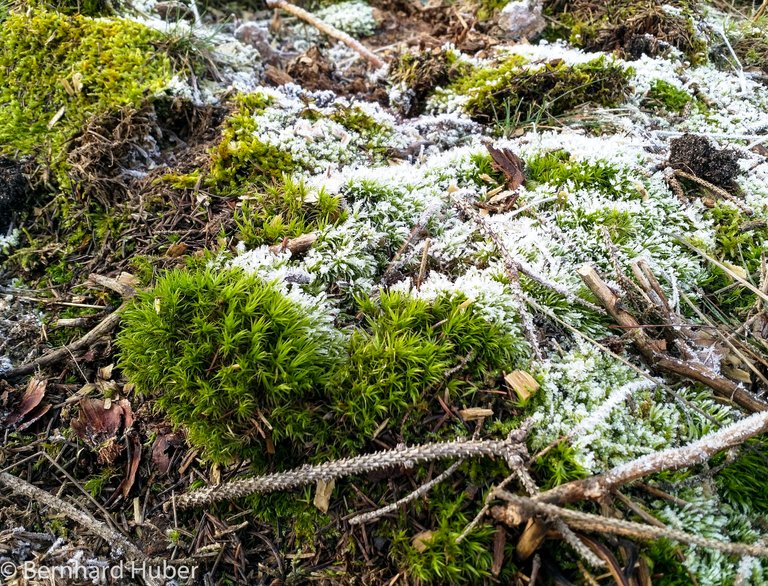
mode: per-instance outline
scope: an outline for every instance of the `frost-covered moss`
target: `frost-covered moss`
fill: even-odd
[[[331,25],[353,36],[360,37],[370,36],[374,33],[378,25],[371,7],[368,3],[362,0],[352,0],[330,5],[316,12],[317,17]]]
[[[526,65],[526,59],[518,55],[514,55],[497,65],[480,68],[454,82],[452,87],[461,95],[465,95],[464,110],[474,118],[483,121],[503,120],[510,117],[526,120],[547,116],[556,116],[583,104],[592,103],[604,106],[612,106],[621,102],[628,94],[631,72],[601,56],[589,62],[571,65],[556,61],[551,61],[541,66]]]
[[[165,86],[171,76],[171,64],[167,56],[155,49],[161,34],[138,23],[121,19],[105,20],[33,9],[27,12],[12,12],[0,26],[0,151],[13,154],[36,154],[60,164],[65,142],[78,132],[89,117],[121,106],[136,105]]]

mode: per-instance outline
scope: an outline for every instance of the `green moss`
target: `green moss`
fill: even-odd
[[[525,169],[526,179],[526,184],[531,190],[539,184],[545,183],[557,187],[568,185],[573,190],[584,189],[596,190],[609,195],[617,195],[624,192],[629,187],[628,182],[617,167],[606,161],[598,161],[594,162],[574,160],[566,150],[556,150],[537,155],[527,160]]]
[[[355,330],[350,339],[348,361],[332,385],[337,428],[343,430],[341,442],[353,450],[363,444],[387,418],[397,425],[407,412],[410,424],[417,429],[419,420],[433,404],[433,396],[444,383],[450,396],[464,396],[473,390],[473,382],[481,382],[486,375],[502,368],[511,368],[524,351],[524,343],[512,338],[487,320],[463,298],[439,297],[431,303],[399,293],[383,293],[378,300],[364,299],[359,302],[366,327]],[[466,357],[470,357],[460,376],[446,378],[446,373],[459,366]]]
[[[670,112],[679,113],[694,99],[688,93],[663,80],[655,80],[647,94],[644,101],[646,105],[656,109],[665,109]]]
[[[753,511],[763,514],[768,513],[768,494],[765,489],[765,480],[768,475],[768,438],[757,438],[748,441],[740,449],[737,458],[719,471],[715,478],[720,493],[726,498],[728,502],[737,504],[747,511]],[[718,460],[726,458],[723,454]],[[716,460],[713,467],[720,463]]]
[[[16,155],[36,154],[58,165],[62,162],[65,142],[81,129],[88,117],[127,105],[138,105],[146,96],[163,88],[171,77],[171,66],[168,57],[154,48],[162,35],[144,26],[128,20],[96,20],[78,15],[67,15],[34,9],[24,13],[10,13],[0,29],[0,152]],[[61,119],[53,122],[60,111]],[[58,179],[67,180],[60,172]]]
[[[183,425],[189,430],[189,441],[212,460],[225,462],[238,458],[251,458],[257,466],[264,467],[271,461],[267,453],[274,450],[277,458],[302,457],[304,442],[312,440],[312,428],[321,425],[314,404],[322,405],[322,389],[330,379],[336,359],[332,343],[317,332],[316,325],[306,312],[272,286],[239,271],[200,271],[170,271],[159,279],[154,289],[144,294],[123,316],[124,328],[117,339],[120,352],[119,365],[140,393],[152,396],[176,426]]]
[[[491,19],[499,13],[510,0],[479,0],[475,13],[478,20],[482,22]]]
[[[551,61],[540,67],[525,67],[525,60],[518,56],[512,56],[497,66],[475,70],[469,75],[461,78],[452,86],[456,91],[469,97],[464,108],[474,119],[485,122],[514,119],[518,122],[548,116],[557,116],[584,104],[592,103],[604,106],[613,106],[621,102],[628,94],[631,71],[602,57],[574,66],[569,66],[560,61]]]
[[[343,215],[339,198],[329,194],[324,190],[320,190],[315,201],[308,201],[308,192],[303,182],[285,175],[280,183],[266,187],[258,193],[241,198],[241,205],[236,212],[235,219],[239,232],[239,238],[249,246],[256,246],[278,242],[285,238],[291,238],[310,232],[318,230],[341,219]]]
[[[698,35],[694,26],[694,5],[686,0],[648,0],[641,2],[630,0],[610,0],[596,3],[592,0],[547,0],[544,4],[544,14],[554,23],[546,34],[547,38],[563,38],[575,45],[591,51],[615,51],[624,58],[636,59],[644,54],[655,56],[664,52],[666,47],[671,46],[682,51],[694,65],[706,60],[706,41]]]
[[[24,0],[23,6],[26,8],[32,6],[65,14],[78,14],[91,17],[104,16],[110,16],[115,14],[115,9],[120,3],[107,0]],[[18,6],[22,6],[21,1]]]
[[[539,484],[546,489],[551,488],[570,481],[585,478],[590,474],[575,460],[575,451],[571,446],[566,443],[559,443],[540,458],[533,462],[533,468],[536,473],[539,480]]]

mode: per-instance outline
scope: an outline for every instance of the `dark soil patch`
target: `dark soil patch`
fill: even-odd
[[[32,193],[30,184],[24,172],[25,163],[6,157],[0,157],[0,235],[4,235],[12,223],[14,214],[24,208],[30,200]]]
[[[673,168],[692,174],[702,179],[725,189],[732,189],[735,185],[735,178],[740,172],[738,163],[739,155],[734,149],[718,149],[707,137],[690,134],[686,134],[671,141],[670,148],[669,165]]]

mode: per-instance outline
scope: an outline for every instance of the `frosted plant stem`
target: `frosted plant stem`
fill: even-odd
[[[328,462],[318,465],[307,465],[291,470],[250,478],[231,481],[221,485],[200,489],[177,498],[176,503],[177,508],[187,508],[205,505],[220,501],[237,499],[256,493],[264,493],[287,490],[314,483],[320,480],[328,480],[400,466],[410,469],[418,464],[437,460],[478,457],[504,457],[517,451],[525,450],[524,441],[512,436],[505,440],[461,440],[412,446],[399,446],[392,450],[381,451],[345,459]],[[166,503],[165,507],[170,507],[170,503]]]
[[[587,513],[537,501],[535,499],[514,495],[506,491],[498,491],[497,496],[506,501],[507,505],[493,507],[491,513],[497,519],[511,526],[516,526],[537,515],[543,515],[560,519],[575,529],[618,535],[646,541],[650,541],[663,538],[739,556],[768,557],[768,548],[759,544],[732,543],[703,537],[667,527],[660,527]]]
[[[281,9],[306,22],[328,36],[341,42],[356,52],[366,61],[378,69],[385,67],[386,63],[371,51],[365,47],[358,41],[346,33],[319,19],[314,15],[307,11],[284,0],[267,0],[268,8]]]

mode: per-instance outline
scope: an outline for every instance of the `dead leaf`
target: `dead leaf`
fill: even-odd
[[[63,117],[66,110],[66,106],[62,106],[54,115],[48,123],[47,127],[49,130],[53,128],[58,121]]]
[[[477,420],[493,416],[494,413],[492,409],[482,408],[466,408],[468,409],[463,409],[458,412],[461,417],[464,421],[470,421]]]
[[[171,464],[171,457],[170,452],[184,443],[176,434],[170,433],[158,435],[153,443],[150,458],[153,465],[160,475],[164,475],[169,472]]]
[[[427,548],[430,544],[433,537],[433,531],[427,530],[419,533],[415,535],[412,539],[412,545],[419,553],[423,553]]]
[[[524,184],[525,180],[524,170],[525,166],[525,162],[517,155],[507,148],[498,149],[487,143],[486,147],[492,159],[493,167],[504,174],[508,188],[513,191],[517,189]]]
[[[94,398],[81,400],[79,404],[80,409],[78,419],[73,419],[70,426],[74,432],[94,449],[99,452],[99,462],[112,464],[122,450],[118,441],[122,436],[133,424],[133,416],[130,404],[127,400],[110,401],[110,407],[106,409],[107,401]]]
[[[29,381],[19,404],[11,414],[5,419],[5,424],[9,426],[14,425],[19,422],[39,406],[45,395],[47,384],[47,380],[33,377]],[[40,413],[35,419],[36,420],[44,413]],[[45,410],[46,412],[50,408],[50,404]]]
[[[335,485],[335,479],[331,479],[327,481],[322,479],[317,481],[315,494],[313,502],[314,506],[324,513],[327,513],[330,505],[330,501]]]
[[[537,392],[540,387],[539,383],[527,372],[521,370],[517,370],[504,375],[504,379],[508,387],[516,392],[520,400],[524,401],[528,399]]]
[[[112,371],[114,367],[114,364],[110,364],[106,366],[99,368],[98,373],[99,378],[105,380],[110,380],[112,376]]]
[[[494,534],[493,551],[492,575],[496,577],[500,574],[504,562],[505,556],[504,551],[506,543],[506,530],[504,526],[498,525]]]
[[[182,242],[177,242],[170,245],[167,251],[167,255],[173,258],[182,256],[188,250],[188,245]]]

